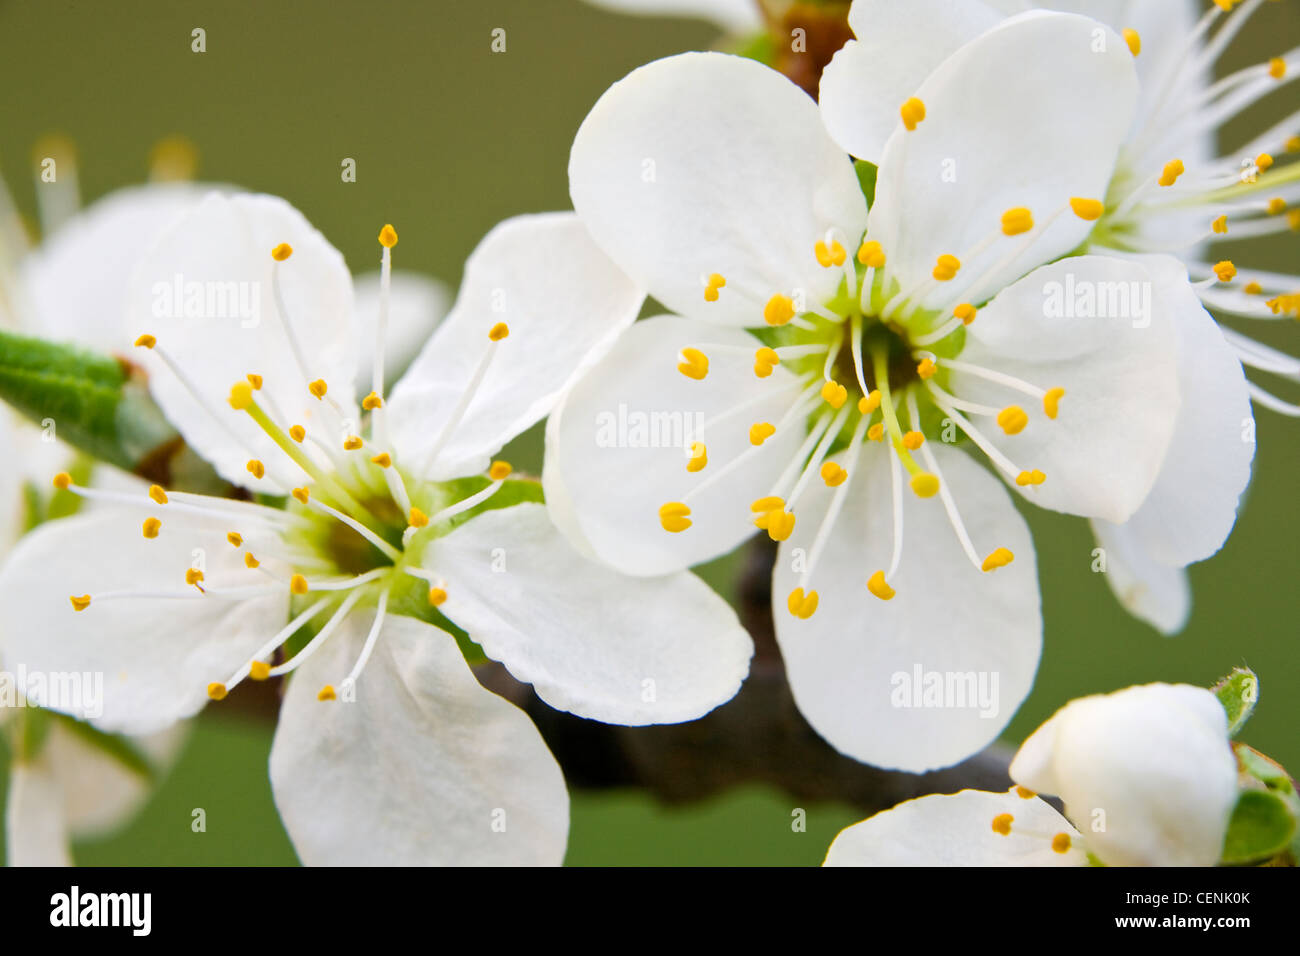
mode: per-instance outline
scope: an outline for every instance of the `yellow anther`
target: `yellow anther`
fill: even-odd
[[[429,521],[429,516],[418,507],[412,506],[409,512],[409,526],[417,528],[422,528],[428,525]]]
[[[881,600],[887,601],[895,597],[896,591],[886,582],[884,570],[876,570],[869,578],[867,582],[868,591]]]
[[[1226,214],[1220,216],[1213,220],[1211,227],[1213,232],[1220,235],[1227,234],[1228,230],[1228,222]]]
[[[1180,159],[1174,159],[1165,164],[1158,179],[1158,184],[1163,187],[1172,186],[1185,171],[1185,167],[1183,163]]]
[[[784,507],[784,499],[777,496],[768,496],[754,500],[750,506],[751,511],[765,517],[767,513],[775,509],[779,510]]]
[[[239,382],[232,386],[228,401],[231,407],[236,410],[245,410],[251,407],[253,400],[252,392],[253,390],[251,385],[246,382]]]
[[[1286,209],[1288,203],[1283,199],[1279,197],[1268,200],[1267,211],[1269,215],[1278,215]]]
[[[673,533],[681,532],[690,527],[692,523],[688,516],[691,514],[691,509],[685,504],[681,502],[669,502],[660,507],[659,512],[660,523],[664,530]]]
[[[353,435],[346,438],[343,443],[343,448],[350,451],[359,449],[363,447],[363,440],[358,436]]]
[[[1250,295],[1259,295],[1263,293],[1262,285],[1255,281],[1250,281],[1242,289],[1242,293]]]
[[[914,451],[920,448],[924,444],[925,438],[922,432],[913,430],[904,434],[901,441],[903,446],[910,451]]]
[[[1123,28],[1122,33],[1123,37],[1133,56],[1136,57],[1140,55],[1141,49],[1141,37],[1137,30],[1129,28]]]
[[[246,374],[246,379],[254,390],[261,390],[263,386],[264,382],[263,376],[253,373]]]
[[[775,426],[770,423],[764,422],[752,424],[749,430],[749,440],[752,446],[760,446],[770,437],[775,433]]]
[[[197,586],[204,581],[204,572],[195,568],[190,568],[186,570],[185,577],[186,584],[192,586]]]
[[[198,165],[198,150],[194,143],[182,135],[170,135],[161,139],[151,148],[149,156],[150,179],[166,182],[185,182],[193,179]]]
[[[1052,837],[1051,846],[1052,850],[1059,854],[1066,854],[1071,848],[1072,844],[1072,840],[1069,834],[1065,832],[1059,832]]]
[[[324,685],[318,693],[317,698],[319,702],[333,701],[337,699],[336,691],[332,685]]]
[[[1288,295],[1281,295],[1267,301],[1266,304],[1274,315],[1287,314],[1300,319],[1300,293],[1293,293]]]
[[[318,379],[308,384],[309,392],[319,400],[324,398],[327,392],[328,387],[326,382],[322,379]]]
[[[726,283],[725,277],[718,273],[712,273],[708,279],[708,284],[715,288],[720,288],[725,287]]]
[[[391,467],[392,463],[391,455],[385,451],[371,457],[370,461],[374,464],[382,468],[386,468]]]
[[[226,536],[227,541],[234,547],[237,548],[241,547],[243,543],[243,538],[238,532],[229,532]]]
[[[796,524],[796,517],[793,513],[780,509],[774,509],[766,514],[764,527],[773,541],[783,542],[789,538]]]
[[[919,123],[925,119],[926,111],[924,103],[918,98],[913,97],[905,101],[900,108],[900,117],[907,131],[914,131]]]
[[[823,384],[820,395],[832,408],[838,409],[844,405],[847,399],[847,389],[843,386],[832,380],[828,380]]]
[[[71,596],[70,601],[75,611],[80,612],[85,610],[91,604],[91,596],[88,594],[80,596]]]
[[[362,400],[362,405],[363,409],[368,411],[383,407],[384,401],[376,392],[372,391]]]
[[[845,250],[839,242],[834,240],[828,245],[822,240],[818,240],[814,247],[814,253],[817,260],[820,265],[827,268],[843,265],[847,257]]]
[[[502,460],[497,460],[492,463],[489,469],[489,476],[492,481],[503,481],[512,473],[513,469],[509,462]]]
[[[137,347],[142,347],[150,349],[155,347],[157,340],[155,336],[151,334],[146,333],[139,336],[133,344]]]
[[[827,461],[823,464],[820,471],[821,478],[828,487],[835,487],[840,485],[846,480],[848,473],[843,467],[836,463]]]
[[[1229,260],[1224,260],[1217,263],[1213,266],[1213,270],[1219,281],[1227,283],[1231,281],[1236,275],[1237,271],[1235,265]]]
[[[774,326],[784,325],[792,319],[795,313],[793,300],[788,296],[778,293],[772,296],[765,305],[763,313],[765,322],[769,325]]]
[[[1004,547],[998,547],[985,558],[981,566],[981,570],[985,572],[989,572],[1008,565],[1014,560],[1014,554],[1008,549]]]
[[[207,693],[210,699],[217,701],[223,700],[227,695],[227,688],[223,683],[217,682],[212,682],[207,687]]]
[[[1001,227],[1004,235],[1013,236],[1025,233],[1033,229],[1034,222],[1031,210],[1025,207],[1014,207],[1005,211],[1001,218]]]
[[[142,530],[143,537],[147,539],[152,539],[157,538],[161,527],[161,521],[156,517],[147,517],[143,523]]]
[[[1022,799],[1032,799],[1038,795],[1032,790],[1021,785],[1017,785],[1014,789],[1016,794]]]
[[[1074,197],[1069,200],[1071,209],[1077,217],[1086,221],[1094,221],[1102,217],[1105,211],[1104,203],[1097,199]]]
[[[291,593],[297,595],[303,595],[308,593],[309,587],[306,579],[301,573],[296,573],[291,576],[289,587]]]
[[[1007,836],[1011,833],[1012,825],[1014,818],[1012,814],[1008,813],[1003,813],[995,816],[992,821],[992,827],[993,831],[1003,836]]]
[[[958,258],[950,254],[943,254],[936,259],[936,264],[932,272],[933,278],[938,281],[948,281],[954,278],[961,267],[961,263]]]
[[[1045,480],[1045,474],[1037,469],[1021,471],[1015,479],[1018,486],[1034,486],[1041,485]]]
[[[1044,412],[1049,419],[1055,419],[1058,414],[1060,401],[1065,395],[1065,389],[1061,387],[1054,387],[1048,389],[1044,395],[1042,402]]]
[[[508,337],[510,331],[506,322],[498,322],[491,327],[488,334],[489,339],[494,342],[498,342]]]
[[[917,373],[920,378],[924,380],[933,377],[937,370],[936,363],[931,359],[927,357],[922,360],[917,366]]]
[[[264,465],[260,460],[252,459],[247,462],[246,467],[248,472],[258,479],[264,478],[265,473],[265,469]]]
[[[719,292],[717,287],[709,285],[704,288],[703,293],[705,301],[710,302],[716,302],[719,298]]]
[[[247,568],[252,569],[259,567],[260,563],[251,552],[245,552],[244,558],[244,562]]]
[[[815,613],[819,602],[819,594],[815,591],[810,591],[805,594],[804,589],[796,588],[790,592],[787,601],[787,606],[790,613],[794,616],[801,619],[808,619]]]
[[[940,485],[938,477],[931,473],[925,472],[918,472],[910,478],[910,487],[918,497],[927,498],[934,496],[939,491]]]
[[[868,440],[878,442],[883,441],[884,423],[877,423],[872,425],[868,428],[867,435]]]
[[[1284,148],[1287,152],[1292,153],[1300,152],[1300,135],[1294,135],[1285,140]]]
[[[310,492],[309,488],[304,486],[292,489],[291,492],[292,496],[301,503],[305,505],[309,501]]]
[[[1256,166],[1261,172],[1270,169],[1274,164],[1274,159],[1272,155],[1268,153],[1261,153],[1255,158],[1254,162]]]
[[[702,380],[707,376],[709,368],[709,360],[706,354],[698,349],[692,347],[682,348],[679,354],[679,361],[677,365],[677,370],[686,377],[696,380]]]
[[[780,362],[779,354],[771,347],[760,347],[755,353],[754,372],[757,377],[764,378],[770,376],[775,368]]]
[[[874,390],[869,393],[858,400],[857,406],[858,410],[861,414],[866,415],[873,413],[881,405],[881,395],[879,390]]]
[[[706,466],[708,461],[707,454],[707,448],[705,444],[697,441],[691,443],[690,448],[691,455],[687,462],[686,467],[688,471],[693,473],[701,471]]]
[[[295,424],[289,429],[289,433],[292,439],[299,443],[303,442],[306,436],[305,428],[301,425]]]
[[[954,317],[960,319],[964,325],[970,325],[975,319],[978,311],[971,303],[962,303],[955,307],[953,313]]]
[[[378,240],[381,245],[390,249],[396,245],[398,241],[398,236],[394,228],[391,224],[385,224],[380,231],[378,235]]]
[[[440,587],[431,587],[428,592],[427,598],[428,602],[431,606],[440,606],[446,601],[448,596],[446,590]]]
[[[150,498],[157,503],[162,504],[168,503],[168,497],[165,491],[161,486],[155,484],[150,486],[148,493]]]
[[[1300,232],[1300,209],[1296,209],[1288,212],[1286,218],[1289,230]]]
[[[55,488],[61,490],[66,490],[71,486],[72,482],[71,475],[67,472],[60,472],[54,476],[52,483]]]
[[[270,674],[270,665],[265,662],[259,661],[253,661],[250,665],[250,669],[249,678],[255,681],[263,681],[269,678]]]
[[[292,255],[293,251],[292,247],[287,243],[281,243],[274,247],[271,254],[274,260],[281,262],[286,260]]]
[[[1016,435],[1025,428],[1029,420],[1027,414],[1021,406],[1012,405],[1005,408],[999,412],[996,418],[997,423],[1007,435]]]
[[[887,260],[880,242],[870,239],[862,244],[857,255],[858,261],[869,268],[882,268]]]

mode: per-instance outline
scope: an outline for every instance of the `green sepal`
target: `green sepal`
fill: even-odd
[[[97,750],[116,761],[120,765],[149,782],[153,782],[157,775],[156,769],[149,759],[130,739],[120,735],[107,733],[99,730],[92,725],[67,715],[51,711],[41,711],[46,713],[66,731],[77,738],[82,744]]]
[[[1234,865],[1247,864],[1267,860],[1287,850],[1296,833],[1297,823],[1295,812],[1284,797],[1270,789],[1254,789],[1244,791],[1240,794],[1230,820],[1221,860],[1223,864]]]
[[[118,360],[70,345],[56,343],[0,330],[0,398],[41,428],[52,428],[58,438],[90,456],[132,471],[155,449],[176,438],[176,431],[167,423],[142,382],[128,372],[128,366]]]
[[[862,160],[854,160],[854,169],[861,189],[869,209],[874,203],[874,196],[876,188],[878,175],[878,168],[875,164]]]
[[[1229,737],[1235,736],[1251,715],[1258,699],[1259,683],[1256,674],[1249,668],[1235,667],[1230,674],[1215,684],[1211,689],[1216,695],[1227,713]]]

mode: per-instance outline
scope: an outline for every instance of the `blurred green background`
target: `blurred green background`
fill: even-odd
[[[376,230],[390,220],[401,233],[397,267],[428,272],[455,286],[465,256],[496,221],[517,213],[568,208],[566,160],[572,135],[588,109],[610,83],[649,59],[716,44],[718,31],[703,22],[616,17],[573,0],[399,0],[354,4],[289,0],[0,2],[0,87],[8,91],[0,135],[0,166],[21,209],[35,214],[30,152],[42,134],[62,132],[77,144],[84,201],[144,178],[151,146],[166,134],[183,133],[200,148],[200,177],[284,196],[299,207],[346,256],[355,273],[377,264]],[[1186,632],[1168,640],[1128,618],[1090,567],[1092,540],[1083,521],[1038,512],[1028,516],[1035,533],[1045,612],[1045,648],[1037,686],[1007,732],[1017,741],[1069,698],[1151,680],[1209,683],[1238,663],[1260,673],[1263,698],[1243,739],[1300,771],[1296,561],[1300,514],[1295,504],[1300,459],[1300,424],[1265,412],[1259,418],[1256,475],[1234,534],[1219,557],[1191,571],[1197,606]],[[287,864],[296,859],[274,811],[265,769],[272,727],[210,708],[177,768],[139,818],[119,836],[77,846],[77,860],[89,864]],[[791,832],[791,798],[755,785],[688,809],[664,809],[641,793],[574,794],[569,864],[815,864],[836,832],[861,816],[845,805],[808,806],[807,832]],[[1219,66],[1225,72],[1280,53],[1300,43],[1300,11],[1290,2],[1265,4]],[[1296,272],[1300,239],[1288,234],[1232,251],[1240,265]],[[1228,129],[1228,146],[1297,109],[1296,87],[1289,87]],[[1276,347],[1300,352],[1300,328],[1289,322],[1249,330]],[[539,466],[540,445],[534,432],[509,455],[526,468]],[[710,580],[727,594],[730,564],[709,568]],[[194,807],[207,810],[207,833],[189,831]],[[206,29],[207,52],[191,53],[191,29]],[[344,157],[357,160],[357,182],[339,181]],[[507,52],[491,53],[491,30],[506,29]],[[1293,402],[1300,389],[1273,389]]]

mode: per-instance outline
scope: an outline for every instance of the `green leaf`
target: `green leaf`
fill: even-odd
[[[129,374],[127,366],[115,359],[72,346],[0,331],[0,397],[24,416],[86,454],[132,471],[160,446],[177,437],[149,396],[145,385]]]
[[[878,173],[878,166],[862,160],[854,160],[854,167],[861,189],[869,207],[874,204],[874,196]]]
[[[1251,715],[1258,698],[1259,688],[1258,678],[1250,668],[1234,668],[1232,672],[1211,688],[1227,712],[1229,736],[1235,736]]]
[[[1285,799],[1270,790],[1248,790],[1241,793],[1230,820],[1221,861],[1226,864],[1245,864],[1268,859],[1286,850],[1297,829],[1297,819]]]

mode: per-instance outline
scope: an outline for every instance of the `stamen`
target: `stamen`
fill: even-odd
[[[312,640],[288,661],[270,669],[269,676],[275,677],[292,672],[308,660],[324,643],[341,624],[364,593],[361,589],[349,592],[335,612]]]
[[[926,113],[925,105],[919,98],[911,97],[900,106],[900,117],[907,131],[914,131],[919,123],[925,119]]]
[[[442,509],[434,514],[429,520],[430,525],[436,525],[468,510],[487,500],[499,491],[504,483],[504,478],[494,480],[487,486],[478,492]]]
[[[402,553],[365,525],[350,516],[311,497],[303,496],[307,499],[302,502],[309,507],[333,517],[347,525],[360,534],[395,563],[401,560]]]
[[[355,664],[339,686],[352,687],[368,662],[375,646],[385,620],[390,592],[386,588],[379,595],[375,617],[360,654]]]
[[[1131,28],[1123,28],[1122,35],[1133,56],[1138,57],[1141,52],[1141,38],[1139,32]]]
[[[261,660],[268,657],[306,623],[313,618],[330,603],[331,599],[321,599],[310,606],[294,618],[253,654],[250,661],[237,670],[225,683],[216,685],[225,690],[235,687],[244,679],[250,676],[257,680],[265,680],[271,676],[270,668]]]
[[[707,376],[709,368],[709,359],[703,352],[695,348],[689,347],[681,350],[679,354],[679,361],[677,365],[677,370],[686,377],[696,380],[702,380]]]

